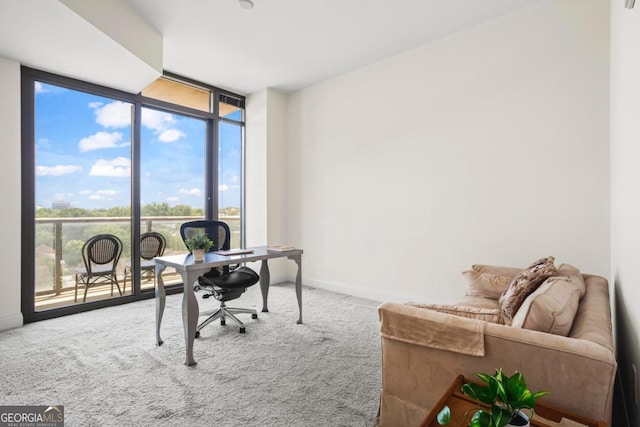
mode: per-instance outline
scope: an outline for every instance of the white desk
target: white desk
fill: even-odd
[[[270,279],[270,275],[267,263],[268,259],[285,257],[296,262],[298,267],[296,276],[295,287],[299,310],[298,324],[302,323],[301,267],[301,257],[304,251],[300,249],[277,253],[267,252],[266,247],[254,247],[253,253],[228,256],[217,255],[211,252],[206,254],[203,262],[194,262],[192,254],[155,257],[156,293],[156,342],[158,346],[163,344],[160,334],[160,327],[165,306],[166,296],[162,274],[166,267],[172,267],[182,276],[184,290],[182,308],[183,324],[186,347],[186,365],[191,366],[196,364],[193,355],[193,346],[199,313],[199,306],[193,290],[193,286],[199,276],[215,267],[241,263],[261,261],[260,276],[260,285],[263,302],[262,312],[268,312],[267,301]]]

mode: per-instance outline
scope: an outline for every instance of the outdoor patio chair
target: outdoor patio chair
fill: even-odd
[[[110,234],[101,234],[92,237],[83,245],[82,252],[84,267],[77,270],[75,277],[75,294],[74,301],[77,302],[78,285],[83,285],[85,288],[83,302],[86,302],[87,292],[90,287],[106,284],[111,284],[111,296],[113,296],[113,288],[114,282],[121,296],[122,294],[116,275],[116,268],[122,252],[123,245],[121,240],[117,236]]]
[[[141,276],[144,274],[148,276],[150,272],[153,278],[155,287],[156,283],[155,272],[155,265],[154,258],[163,255],[166,245],[166,240],[163,235],[157,232],[146,232],[141,235],[140,242],[140,255],[141,259],[140,266],[140,272]],[[132,266],[131,262],[126,262],[124,270],[124,274],[123,293],[126,293],[127,278],[132,275]],[[132,284],[131,288],[133,293],[133,277],[131,277]]]

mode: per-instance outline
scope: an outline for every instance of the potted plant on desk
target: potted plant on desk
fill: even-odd
[[[524,377],[518,372],[510,377],[502,373],[502,369],[497,369],[494,375],[479,373],[475,374],[487,385],[481,385],[469,382],[462,385],[462,393],[478,401],[489,405],[489,409],[478,409],[472,417],[468,427],[494,427],[517,426],[529,426],[531,418],[537,399],[549,392],[545,391],[533,393],[527,388]],[[437,416],[438,423],[442,425],[448,424],[450,420],[450,408],[446,405]],[[529,417],[522,410],[525,409],[532,410]]]
[[[188,250],[192,253],[194,257],[194,261],[199,262],[203,261],[205,252],[209,251],[213,247],[214,243],[203,233],[199,233],[185,240],[185,244]]]

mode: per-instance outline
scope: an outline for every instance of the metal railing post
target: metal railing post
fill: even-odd
[[[56,221],[54,227],[55,233],[55,278],[54,289],[56,295],[60,295],[62,290],[62,248],[62,221]]]

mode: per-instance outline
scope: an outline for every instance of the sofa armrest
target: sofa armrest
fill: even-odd
[[[381,322],[383,382],[381,410],[381,425],[417,425],[435,403],[457,375],[461,374],[471,379],[478,372],[492,373],[496,368],[502,368],[509,376],[515,371],[521,372],[527,380],[529,388],[535,391],[546,390],[551,393],[542,398],[545,402],[594,419],[610,422],[613,387],[616,368],[615,358],[611,351],[603,346],[590,341],[570,338],[469,319],[395,303],[384,303],[378,309]],[[465,333],[475,328],[482,331],[484,352],[482,356],[474,355],[430,345],[430,341],[442,342],[443,336],[436,338],[430,336],[445,333],[445,339],[453,337],[459,328]],[[407,333],[396,333],[400,326],[420,330],[416,333],[422,340],[407,339]]]
[[[461,317],[406,304],[386,303],[377,308],[381,324],[381,335],[388,338],[423,346],[478,356],[484,356],[484,328],[486,323],[472,319]]]

